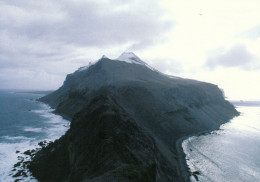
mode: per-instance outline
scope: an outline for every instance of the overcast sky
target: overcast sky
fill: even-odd
[[[214,83],[224,90],[227,97],[234,100],[260,100],[260,0],[220,0],[216,1],[206,0],[90,0],[46,0],[42,1],[28,0],[19,1],[15,0],[0,0],[0,89],[38,89],[43,90],[56,89],[62,85],[66,75],[85,65],[100,58],[103,54],[112,59],[118,57],[122,52],[129,51],[133,52],[150,65],[162,72],[172,75]]]

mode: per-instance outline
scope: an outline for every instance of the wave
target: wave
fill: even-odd
[[[31,132],[41,132],[42,130],[42,128],[36,128],[30,127],[26,127],[25,126],[24,131]]]
[[[2,136],[1,138],[5,139],[6,140],[27,140],[32,139],[24,136]]]
[[[23,154],[22,153],[22,152],[30,149],[30,150],[36,148],[37,146],[37,141],[33,142],[32,139],[27,139],[26,141],[14,143],[0,143],[0,159],[1,163],[0,168],[0,181],[9,182],[13,182],[16,178],[12,177],[13,173],[12,172],[14,164],[18,162],[18,157],[20,156],[24,158],[25,158],[29,157]],[[23,181],[26,182],[36,182],[37,180],[30,176],[23,178]],[[16,137],[10,137],[6,136],[5,138],[13,139]],[[24,138],[19,136],[15,138]]]
[[[0,181],[11,182],[15,181],[15,179],[21,179],[21,177],[12,177],[12,175],[16,173],[12,171],[14,166],[19,160],[19,156],[25,158],[29,156],[23,154],[24,151],[35,149],[39,147],[38,143],[43,140],[45,140],[48,142],[53,141],[57,139],[64,134],[67,130],[70,122],[64,119],[60,116],[53,114],[53,110],[48,105],[38,102],[35,103],[41,107],[37,110],[30,111],[38,114],[40,123],[37,124],[37,127],[29,126],[25,126],[22,131],[37,133],[43,133],[42,137],[38,137],[39,135],[35,133],[35,137],[30,138],[22,135],[22,133],[17,136],[2,136],[2,142],[0,142],[0,163],[1,161],[0,170]],[[21,181],[30,182],[37,182],[37,180],[32,177],[27,170],[28,177],[23,177]],[[39,128],[39,124],[41,125]]]
[[[252,181],[259,181],[260,179],[259,153],[260,147],[259,143],[260,141],[260,107],[240,107],[239,110],[242,114],[238,117],[234,118],[230,122],[225,124],[220,127],[221,131],[215,131],[207,135],[195,136],[189,138],[182,143],[183,150],[186,155],[187,164],[191,172],[195,172],[199,173],[196,177],[192,176],[189,178],[193,182],[197,181],[197,179],[202,182],[215,181],[213,182],[222,181],[243,181],[247,182]]]

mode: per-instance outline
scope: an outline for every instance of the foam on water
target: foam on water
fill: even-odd
[[[39,147],[38,143],[43,140],[49,141],[53,141],[63,135],[67,130],[69,125],[69,121],[65,120],[61,117],[52,113],[53,109],[51,109],[48,105],[40,103],[35,104],[39,104],[41,109],[37,110],[33,110],[30,112],[39,114],[39,121],[42,127],[25,126],[23,130],[25,132],[34,132],[36,137],[28,137],[20,135],[16,136],[3,136],[0,138],[4,139],[4,142],[0,142],[0,182],[12,182],[16,179],[21,179],[21,177],[15,178],[11,176],[15,173],[12,173],[13,165],[18,162],[18,156],[23,156],[25,159],[29,157],[21,153],[25,152],[23,151],[34,149]],[[24,177],[22,181],[29,182],[38,181],[29,175],[26,179]],[[43,137],[37,137],[39,133],[44,133]]]
[[[12,141],[15,140],[29,140],[30,138],[23,136],[17,136],[13,137],[7,136],[3,136],[0,138],[4,138],[3,139]]]
[[[181,144],[186,155],[187,164],[192,172],[198,171],[201,174],[197,175],[199,181],[206,182],[211,181],[215,182],[224,181],[244,181],[242,182],[260,181],[260,115],[260,107],[238,107],[238,111],[242,113],[241,116],[235,118],[228,123],[221,126],[220,130],[212,132],[208,135],[194,136],[189,138]],[[198,181],[195,177],[191,175],[191,181]]]
[[[24,131],[31,132],[41,132],[42,130],[42,128],[36,128],[30,127],[26,127],[25,126]]]

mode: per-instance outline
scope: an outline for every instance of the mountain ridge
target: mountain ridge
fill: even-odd
[[[183,181],[178,162],[178,157],[175,143],[180,137],[210,129],[216,129],[222,124],[239,114],[229,102],[224,100],[221,90],[215,85],[188,79],[172,78],[151,69],[144,64],[133,64],[128,62],[112,60],[104,56],[100,60],[83,70],[69,74],[61,87],[56,91],[40,99],[55,109],[55,113],[71,118],[71,126],[67,133],[54,143],[43,149],[34,157],[30,165],[30,169],[35,178],[46,181],[60,181],[64,180],[71,181]],[[127,54],[126,58],[122,55],[123,59],[133,58],[133,54]],[[134,56],[134,62],[140,58]],[[52,168],[55,172],[47,170]],[[57,166],[64,163],[65,165]]]
[[[77,71],[82,71],[87,69],[91,66],[95,64],[103,59],[107,59],[113,61],[119,61],[128,63],[133,64],[139,64],[147,67],[154,71],[160,72],[159,71],[149,65],[145,62],[143,61],[137,56],[132,52],[123,52],[119,57],[115,59],[111,59],[104,55],[99,59],[98,60],[93,62],[94,63],[90,62],[89,61],[89,65],[87,66],[80,67]],[[163,74],[162,72],[161,74]]]

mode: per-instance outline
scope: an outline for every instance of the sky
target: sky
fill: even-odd
[[[91,61],[97,60],[104,55],[112,59],[116,58],[123,52],[133,52],[144,61],[161,72],[175,76],[209,82],[217,85],[224,90],[226,97],[231,100],[260,100],[260,0],[220,0],[216,1],[204,0],[72,0],[47,0],[43,1],[27,0],[20,1],[12,0],[0,0],[0,89],[20,89],[51,90],[59,88],[62,84],[67,74],[72,73],[80,67],[87,65]]]

